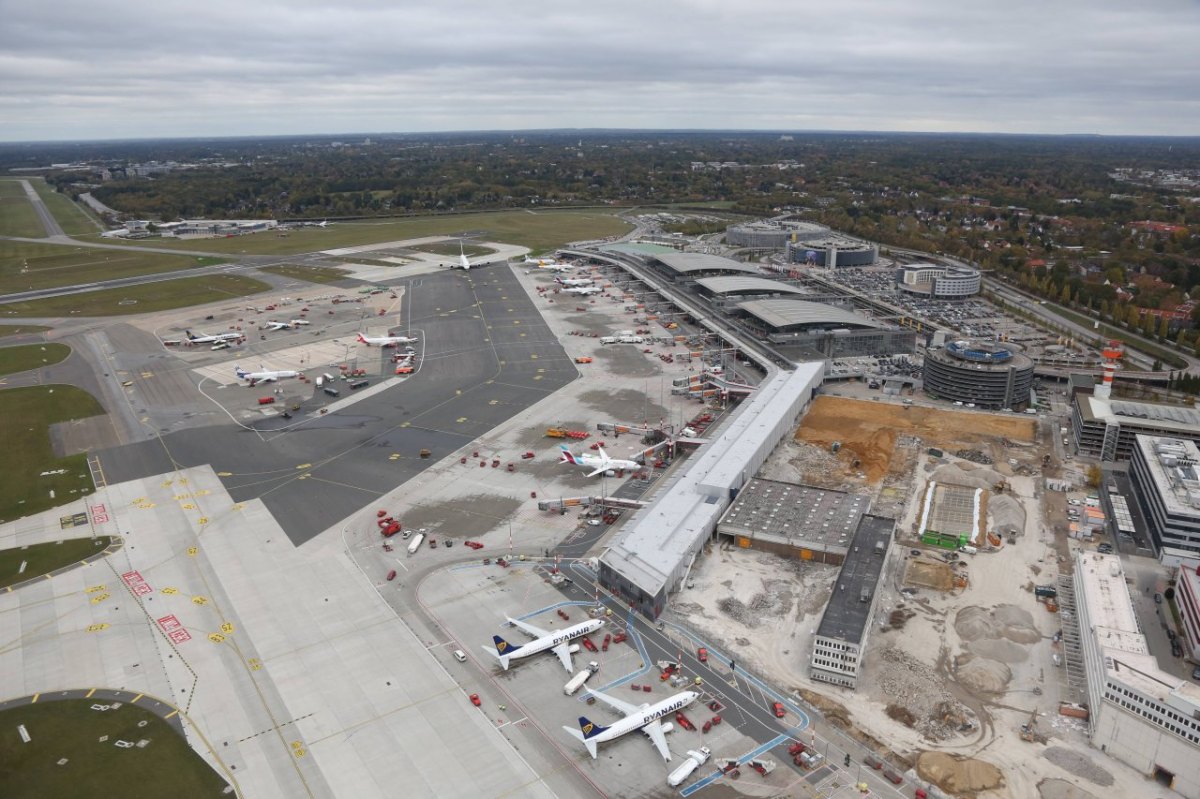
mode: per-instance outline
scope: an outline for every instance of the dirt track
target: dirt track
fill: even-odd
[[[953,411],[820,395],[804,417],[795,438],[826,448],[837,440],[843,447],[838,456],[844,460],[849,457],[860,461],[859,468],[873,484],[883,478],[890,469],[899,436],[921,437],[923,445],[948,449],[967,448],[1002,438],[1030,442],[1034,441],[1035,425],[1030,419],[979,412]]]

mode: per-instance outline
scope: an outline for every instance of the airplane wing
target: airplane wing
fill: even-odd
[[[663,728],[659,720],[656,720],[642,727],[642,731],[649,738],[665,761],[669,761],[671,758]]]
[[[608,464],[604,464],[595,470],[591,472],[586,476],[592,477],[600,474],[607,471],[611,468]]]
[[[609,705],[626,716],[639,712],[643,707],[634,705],[600,692],[595,691],[585,687],[585,693]]]
[[[551,649],[559,657],[560,661],[568,673],[572,673],[573,667],[571,656],[569,649],[570,645],[567,641]]]
[[[510,617],[506,617],[509,622],[514,626],[520,629],[530,635],[536,638],[540,638],[550,635],[550,632],[537,627],[531,624]]]

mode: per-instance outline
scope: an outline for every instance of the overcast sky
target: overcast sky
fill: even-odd
[[[1193,0],[1006,0],[1000,3],[965,0],[601,0],[590,2],[527,0],[344,0],[338,3],[303,0],[207,0],[201,3],[87,0],[0,0],[0,140],[22,140],[595,127],[1019,132],[1200,135],[1200,4]]]

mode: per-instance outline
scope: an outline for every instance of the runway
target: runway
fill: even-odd
[[[424,331],[424,360],[418,373],[402,384],[365,399],[343,411],[322,416],[314,411],[306,422],[284,431],[282,418],[263,419],[247,429],[225,425],[186,429],[99,453],[107,480],[113,483],[210,463],[236,502],[260,497],[297,546],[577,377],[578,372],[507,265],[466,271],[449,271],[405,280],[405,318]],[[418,457],[421,449],[432,451],[428,459]]]

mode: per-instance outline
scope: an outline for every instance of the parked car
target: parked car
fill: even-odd
[[[481,700],[478,694],[471,694],[469,698],[473,705],[477,707],[481,707]]]
[[[773,705],[773,712],[777,718],[782,718],[786,715],[786,711],[782,703],[776,702]]]
[[[1161,593],[1156,592],[1153,597],[1156,604],[1162,604],[1163,598]]]
[[[708,657],[707,649],[703,647],[699,647],[697,651],[697,657],[699,661],[703,663],[707,663]]]

